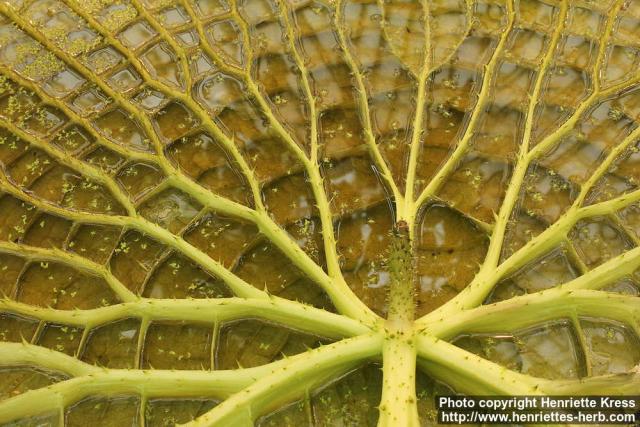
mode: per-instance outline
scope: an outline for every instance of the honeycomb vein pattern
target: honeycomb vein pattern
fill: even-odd
[[[0,371],[6,380],[0,387],[0,425],[227,426],[430,425],[435,422],[435,394],[638,394],[640,382],[640,3],[635,0],[123,0],[0,0]]]

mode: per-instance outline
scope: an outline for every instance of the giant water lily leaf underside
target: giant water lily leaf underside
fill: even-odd
[[[0,11],[0,425],[160,426],[177,424],[237,426],[409,426],[434,424],[434,394],[637,394],[640,389],[640,144],[640,1],[462,0],[159,0],[1,0]]]

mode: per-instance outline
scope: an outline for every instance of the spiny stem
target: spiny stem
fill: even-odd
[[[180,48],[174,38],[158,21],[145,7],[139,0],[130,0],[132,4],[140,16],[144,18],[160,36],[171,48],[175,55],[177,55],[181,70],[183,74],[185,98],[191,99],[192,86],[191,70],[187,59],[184,50]],[[109,33],[106,34],[111,37]]]
[[[42,141],[35,136],[20,129],[8,121],[0,120],[0,125],[23,140],[28,142],[31,146],[36,147],[43,151],[54,159],[60,164],[70,167],[83,176],[95,181],[101,184],[108,189],[115,199],[125,210],[129,216],[137,216],[135,207],[128,197],[113,179],[95,166],[81,161],[57,148],[50,142]]]
[[[508,18],[507,24],[501,33],[499,41],[489,61],[484,70],[482,85],[474,108],[464,133],[453,152],[449,157],[445,163],[422,191],[415,202],[412,211],[417,212],[427,199],[435,194],[450,174],[457,166],[463,155],[466,154],[468,147],[474,135],[475,129],[480,117],[485,110],[485,106],[489,100],[495,71],[499,63],[500,58],[513,27],[515,19],[513,0],[509,0],[506,5]]]
[[[188,178],[171,164],[164,155],[162,145],[146,114],[128,100],[116,92],[100,79],[95,83],[108,95],[129,112],[139,119],[148,136],[152,139],[159,164],[167,175],[174,180],[179,188],[192,196],[205,206],[249,220],[257,224],[261,232],[271,239],[299,268],[327,292],[339,311],[373,325],[378,320],[375,314],[355,296],[343,280],[331,278],[301,249],[288,233],[278,226],[264,210],[252,211],[245,207],[216,195]],[[67,63],[72,65],[88,80],[92,80],[91,72],[75,58],[60,49],[33,29],[9,7],[0,3],[0,10],[8,16],[40,43]],[[226,141],[225,147],[236,153],[237,160],[247,168],[245,160],[231,146],[235,146],[206,116],[201,116],[203,121],[222,141]],[[160,87],[173,96],[191,106],[192,101],[176,90],[166,87]],[[156,84],[140,66],[134,57],[132,64],[138,66],[141,72],[152,84]],[[218,276],[222,278],[234,276],[229,271],[219,271]],[[286,135],[281,132],[281,136],[291,143],[291,138],[286,139]],[[197,114],[204,114],[202,110],[194,109]],[[254,288],[250,293],[262,292]],[[257,200],[257,207],[261,207],[261,201]]]
[[[631,395],[640,385],[640,374],[634,373],[608,375],[576,380],[549,380],[533,377],[512,371],[464,350],[446,342],[430,336],[420,336],[418,340],[418,354],[423,359],[418,359],[418,365],[426,372],[435,378],[446,382],[455,388],[458,392],[474,395],[565,395],[589,395],[598,394]]]
[[[356,102],[359,108],[361,121],[363,125],[364,136],[366,145],[375,165],[388,188],[393,195],[396,206],[404,206],[403,197],[394,179],[390,169],[378,148],[373,129],[366,88],[363,76],[359,69],[358,65],[351,52],[347,38],[345,34],[343,20],[343,14],[344,0],[337,0],[334,7],[333,28],[337,36],[340,48],[346,64],[347,64],[356,83],[355,87],[357,94]]]
[[[33,365],[68,373],[76,377],[47,387],[32,390],[0,402],[0,423],[7,423],[14,420],[34,415],[34,402],[38,402],[37,409],[40,413],[61,410],[87,396],[99,394],[136,394],[148,397],[200,397],[205,396],[219,399],[223,399],[245,388],[278,367],[283,365],[282,361],[256,368],[228,371],[191,371],[106,369],[92,366],[59,352],[28,344],[12,343],[0,343],[0,363],[4,365]]]
[[[268,412],[305,395],[306,391],[353,368],[357,365],[380,355],[382,343],[382,337],[377,334],[368,334],[327,345],[287,359],[287,366],[273,370],[271,374],[261,378],[242,392],[232,396],[210,411],[185,426],[193,427],[239,425],[252,424],[256,415]]]
[[[640,301],[634,296],[620,295],[589,289],[573,289],[569,286],[561,286],[555,288],[521,296],[463,311],[446,319],[441,319],[426,325],[422,333],[432,335],[445,340],[450,340],[461,334],[480,333],[505,333],[514,332],[549,321],[569,318],[574,315],[583,317],[604,318],[617,321],[632,327],[637,326],[640,319]]]
[[[572,209],[577,209],[582,205],[590,191],[596,184],[610,169],[613,164],[623,156],[624,152],[629,149],[632,145],[637,143],[640,136],[640,127],[637,127],[616,146],[612,149],[604,160],[598,165],[596,169],[586,182],[581,186],[581,190],[572,205]]]
[[[188,193],[205,206],[210,206],[217,210],[242,218],[250,218],[248,208],[214,194],[186,177],[170,163],[164,155],[162,144],[157,135],[147,115],[130,101],[114,90],[102,80],[94,78],[91,70],[75,58],[58,47],[33,28],[8,6],[0,3],[0,11],[8,16],[33,38],[51,52],[54,53],[66,63],[71,65],[88,81],[95,81],[96,85],[106,94],[115,101],[130,114],[137,118],[145,131],[152,141],[156,150],[156,160],[167,176],[173,176],[181,185],[180,189]]]
[[[414,318],[415,308],[415,300],[414,302],[415,288],[414,284],[415,278],[415,262],[409,229],[406,223],[401,222],[392,233],[392,237],[387,260],[387,267],[389,271],[390,279],[388,301],[388,316],[386,324],[386,329],[401,331],[410,329]]]
[[[536,82],[525,125],[525,133],[517,164],[499,214],[484,264],[470,285],[462,292],[437,310],[445,312],[478,306],[502,276],[492,273],[499,261],[506,228],[513,209],[518,198],[529,163],[550,148],[552,140],[545,140],[527,153],[533,125],[533,115],[542,84],[541,76],[548,67],[553,57],[551,48],[544,57],[541,71]],[[568,230],[580,217],[584,217],[585,211],[577,209],[596,179],[595,177],[585,185],[573,206],[554,224],[544,232],[524,246],[530,249],[538,242],[542,241],[534,251],[527,251],[527,259],[531,260],[534,254],[542,254],[541,249],[548,249],[565,237]],[[565,125],[575,119],[571,127],[566,127],[565,132],[571,130],[587,106],[601,95],[600,86],[600,72],[607,46],[618,12],[623,5],[623,1],[618,1],[608,18],[606,28],[598,50],[597,60],[594,65],[593,73],[595,77],[592,95],[582,103]],[[560,13],[560,23],[557,27],[551,42],[552,47],[557,44],[566,19],[568,5],[563,1]],[[621,143],[621,147],[611,152],[604,163],[611,164],[617,155],[631,143],[628,138]],[[604,175],[607,166],[601,166],[597,172]],[[547,235],[553,238],[543,242],[542,235]],[[514,254],[502,264],[508,264],[516,254]]]
[[[140,298],[132,292],[105,267],[81,256],[55,248],[43,248],[17,243],[0,241],[0,253],[8,253],[28,259],[42,261],[51,261],[64,263],[84,272],[103,278],[114,293],[122,302],[131,302],[136,301]]]
[[[494,270],[481,270],[467,287],[455,297],[447,303],[430,313],[417,320],[417,324],[425,324],[438,319],[446,318],[459,311],[479,305],[498,282],[509,275],[514,273],[520,268],[551,250],[566,238],[567,234],[578,221],[584,218],[600,215],[605,215],[623,208],[635,202],[640,200],[640,189],[607,201],[573,210],[569,210],[557,221],[540,234],[532,239],[526,244],[503,262]],[[636,258],[635,250],[631,250],[615,258],[600,266],[581,278],[592,285],[596,279],[589,279],[607,268],[613,274],[622,273],[629,270],[619,268],[624,265],[632,269]]]
[[[407,170],[407,176],[404,199],[405,205],[398,213],[398,220],[405,220],[409,226],[410,235],[412,235],[417,209],[413,209],[414,199],[414,193],[416,184],[415,180],[418,160],[420,152],[420,147],[424,130],[423,122],[424,118],[428,77],[431,71],[431,57],[432,55],[429,0],[422,0],[425,37],[424,56],[418,80],[416,108],[411,134],[410,151]]]
[[[311,173],[309,179],[320,216],[325,253],[329,275],[335,279],[343,279],[336,247],[336,243],[333,220],[322,177],[320,173],[319,154],[319,132],[318,127],[319,115],[317,110],[316,99],[311,89],[310,74],[295,44],[296,37],[290,17],[290,8],[286,2],[278,0],[277,3],[282,12],[282,20],[286,33],[287,43],[301,75],[302,86],[309,110],[310,134],[311,145],[310,150]]]
[[[443,381],[455,388],[459,392],[474,395],[534,395],[543,394],[539,388],[547,381],[512,371],[432,336],[420,335],[416,338],[417,351],[419,356],[418,363],[422,370],[438,380]]]
[[[383,360],[383,389],[380,410],[380,426],[418,425],[415,390],[415,363],[436,379],[448,383],[464,393],[537,394],[632,393],[640,387],[640,374],[627,374],[574,381],[549,381],[513,372],[443,341],[462,333],[510,332],[549,320],[570,319],[579,330],[582,316],[620,321],[640,332],[640,306],[636,298],[597,291],[606,285],[636,271],[640,264],[640,247],[627,251],[560,287],[476,308],[496,283],[568,239],[567,234],[578,220],[596,215],[609,215],[640,200],[640,189],[591,206],[583,206],[589,192],[640,135],[635,129],[612,151],[583,186],[573,205],[557,222],[500,264],[499,258],[506,229],[531,162],[545,154],[570,132],[595,103],[640,81],[640,72],[624,82],[601,91],[600,74],[622,1],[618,0],[610,11],[595,61],[593,90],[563,125],[530,151],[534,112],[542,92],[543,78],[552,61],[567,14],[567,0],[561,2],[559,19],[537,77],[526,115],[524,135],[515,169],[494,227],[475,220],[480,227],[493,233],[488,256],[481,270],[459,298],[414,322],[414,222],[421,205],[434,195],[467,152],[480,116],[490,98],[492,81],[508,38],[512,36],[515,16],[513,1],[507,3],[508,23],[486,68],[474,112],[454,153],[416,200],[414,194],[429,75],[435,67],[431,62],[430,2],[425,0],[425,57],[418,76],[417,110],[413,122],[406,192],[402,195],[375,141],[364,75],[351,51],[348,31],[344,24],[344,1],[338,0],[332,22],[346,64],[352,72],[357,92],[356,101],[365,130],[365,143],[397,205],[397,222],[388,259],[390,278],[388,319],[381,321],[351,292],[340,271],[330,207],[319,166],[319,115],[308,69],[296,43],[295,10],[299,6],[278,0],[280,25],[284,27],[288,49],[298,68],[310,115],[310,149],[308,156],[279,118],[252,74],[254,55],[250,29],[234,1],[230,11],[214,19],[231,19],[237,24],[248,61],[242,70],[226,63],[208,42],[204,27],[213,18],[199,19],[190,1],[180,1],[197,29],[203,49],[213,58],[222,72],[239,77],[264,113],[271,129],[298,159],[310,181],[322,223],[328,274],[318,266],[272,218],[263,204],[260,183],[232,137],[226,135],[208,111],[190,96],[193,85],[185,52],[174,39],[174,35],[140,0],[131,0],[137,12],[176,53],[185,79],[185,88],[154,80],[136,55],[75,0],[62,0],[129,61],[149,85],[188,107],[200,119],[203,128],[220,142],[248,182],[255,204],[255,210],[221,197],[187,177],[168,160],[150,117],[130,99],[118,93],[79,61],[18,13],[14,7],[0,2],[0,10],[34,39],[104,91],[139,122],[152,141],[155,154],[130,150],[100,136],[92,122],[6,66],[0,66],[3,73],[67,115],[71,122],[83,125],[99,144],[129,158],[159,165],[168,177],[142,200],[173,186],[191,195],[207,209],[250,221],[302,271],[326,290],[343,316],[272,296],[250,285],[181,237],[137,215],[135,205],[109,174],[52,146],[51,141],[38,137],[7,121],[4,128],[50,156],[109,189],[129,216],[116,216],[65,209],[42,200],[0,173],[0,189],[19,200],[81,224],[106,224],[140,231],[184,255],[224,281],[239,298],[174,300],[141,298],[130,291],[105,267],[63,250],[39,248],[12,242],[0,243],[0,252],[18,255],[30,261],[47,260],[64,263],[86,273],[101,276],[125,303],[91,310],[62,310],[35,307],[9,300],[0,300],[0,310],[39,319],[39,332],[48,321],[85,327],[81,343],[87,343],[90,328],[131,316],[141,319],[142,330],[154,320],[209,322],[217,332],[222,322],[255,317],[335,339],[347,339],[257,368],[228,371],[163,371],[121,370],[94,367],[62,354],[29,344],[0,344],[0,365],[32,365],[66,372],[76,378],[0,402],[0,423],[33,415],[33,402],[39,402],[38,410],[57,413],[64,424],[65,407],[84,397],[105,392],[141,395],[141,418],[147,397],[213,397],[227,400],[191,425],[230,425],[255,423],[257,417],[303,396],[308,399],[311,390],[369,360]],[[467,0],[467,31],[472,27],[472,1]],[[383,14],[383,36],[388,38],[383,1],[378,0]],[[141,332],[137,350],[139,359],[145,340]]]
[[[570,117],[563,124],[560,128],[542,140],[530,153],[530,158],[537,158],[544,154],[574,128],[577,122],[596,100],[604,98],[640,81],[640,72],[632,74],[630,79],[610,87],[604,90],[601,89],[601,72],[607,50],[617,19],[619,12],[626,2],[617,0],[612,8],[607,15],[607,22],[600,40],[592,74],[593,83],[592,92],[578,107]]]
[[[45,92],[41,86],[21,76],[13,70],[5,66],[0,64],[0,73],[14,81],[22,87],[37,95],[41,99],[61,110],[72,122],[79,125],[93,137],[98,144],[111,150],[122,156],[132,160],[142,161],[147,163],[157,165],[157,157],[153,154],[143,151],[130,150],[119,144],[113,142],[107,139],[95,129],[91,122],[86,118],[81,116],[68,106],[63,100],[52,97]]]
[[[191,110],[199,119],[203,127],[220,141],[242,172],[251,188],[254,202],[259,209],[262,205],[262,198],[255,178],[250,168],[232,140],[223,133],[215,124],[204,109],[190,97],[189,93],[159,82],[152,78],[148,71],[138,58],[117,39],[110,34],[96,19],[69,0],[67,0],[69,8],[87,21],[91,26],[97,30],[104,39],[126,57],[134,68],[145,80],[153,88],[169,95],[173,98],[181,102]],[[166,31],[145,9],[135,2],[137,11],[147,18],[149,23],[169,44],[180,58],[180,62],[184,71],[187,87],[191,86],[188,66],[182,50],[178,48],[173,39]],[[208,197],[214,201],[218,196],[212,193]],[[182,183],[184,180],[179,174],[177,182]],[[236,215],[241,208],[236,208],[236,212],[227,212]],[[155,162],[159,162],[157,156]]]
[[[262,301],[269,300],[274,301],[278,304],[286,304],[283,309],[293,311],[302,310],[306,312],[314,309],[295,301],[290,301],[270,296],[247,283],[223,267],[203,252],[188,243],[181,238],[174,236],[163,228],[147,221],[142,218],[134,218],[95,214],[90,215],[62,209],[54,205],[48,205],[17,189],[2,179],[2,174],[0,174],[0,189],[28,202],[42,211],[66,217],[72,220],[96,224],[112,225],[136,229],[141,232],[179,251],[198,264],[204,266],[205,270],[222,279],[236,295],[245,298],[252,298]],[[105,268],[69,252],[38,248],[33,248],[38,257],[45,259],[59,260],[69,265],[79,266],[99,275],[105,274],[108,282],[113,277]],[[130,300],[127,295],[130,291],[121,289],[123,285],[114,278],[111,284],[115,289],[120,288],[124,302]],[[7,243],[6,251],[10,250],[9,246],[17,246],[14,250],[21,255],[23,250],[28,252],[28,248],[24,245]]]
[[[418,427],[420,423],[418,415],[416,389],[416,344],[412,334],[405,335],[401,335],[385,338],[382,351],[383,369],[383,375],[382,394],[379,409],[380,417],[378,423],[378,427],[393,427],[397,426]]]
[[[520,194],[530,162],[527,154],[529,150],[536,110],[547,72],[553,60],[561,35],[565,28],[568,11],[568,0],[563,0],[561,3],[556,25],[541,65],[538,71],[533,91],[530,97],[528,109],[526,113],[526,119],[523,137],[516,160],[516,165],[512,175],[496,220],[486,257],[482,268],[493,269],[498,265],[502,250],[507,225]]]
[[[133,301],[99,308],[82,310],[63,310],[33,306],[6,299],[0,299],[0,309],[14,313],[46,321],[84,327],[88,329],[130,316],[137,317],[144,317],[150,320],[175,320],[199,322],[221,323],[253,317],[280,324],[293,326],[298,330],[333,339],[355,336],[371,332],[368,328],[355,320],[317,308],[281,298],[273,297],[268,300],[232,297],[215,299],[164,299],[138,298]]]
[[[319,210],[323,233],[323,239],[329,270],[329,276],[301,249],[297,245],[286,232],[273,221],[262,204],[258,205],[258,212],[256,220],[264,234],[271,238],[274,243],[285,252],[290,259],[326,291],[340,312],[364,321],[370,324],[375,324],[378,320],[376,315],[355,296],[344,280],[340,271],[333,229],[333,222],[322,178],[319,171],[317,160],[317,144],[315,158],[309,159],[303,151],[274,116],[266,101],[249,75],[250,69],[242,73],[227,65],[212,48],[207,40],[202,24],[195,14],[191,5],[184,2],[185,7],[194,22],[204,49],[217,63],[224,71],[241,78],[248,85],[250,93],[257,99],[271,124],[290,150],[294,153],[308,175],[311,188]],[[250,43],[245,22],[234,9],[233,13],[243,31],[245,43]],[[312,132],[312,138],[317,138],[317,127]],[[306,68],[302,66],[301,71],[304,77]],[[308,94],[309,103],[315,99]],[[317,119],[314,114],[312,121]]]
[[[42,211],[54,214],[84,223],[119,226],[136,230],[178,251],[210,273],[224,281],[237,296],[257,298],[269,298],[266,293],[247,283],[225,268],[217,261],[187,242],[182,238],[171,233],[167,230],[141,217],[134,218],[130,217],[81,212],[74,211],[61,208],[51,203],[46,203],[10,183],[4,175],[0,173],[0,189],[5,192],[36,207]]]
[[[385,325],[385,338],[383,346],[383,377],[382,396],[380,406],[380,418],[378,423],[379,427],[406,426],[419,426],[415,385],[416,355],[413,324],[415,312],[415,262],[408,224],[400,221],[393,232],[388,256],[387,267],[390,277],[388,304],[388,316]]]

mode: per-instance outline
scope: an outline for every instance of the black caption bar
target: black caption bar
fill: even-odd
[[[515,396],[511,397],[483,396],[435,396],[435,402],[438,413],[438,423],[447,424],[537,424],[562,423],[616,425],[628,425],[635,426],[640,425],[640,396]]]

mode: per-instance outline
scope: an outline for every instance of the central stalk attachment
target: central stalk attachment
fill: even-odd
[[[387,265],[390,276],[390,284],[388,296],[388,307],[387,328],[393,330],[398,329],[400,330],[411,329],[415,313],[415,264],[409,227],[407,223],[401,220],[397,222],[394,228],[388,255]]]
[[[383,386],[378,427],[419,427],[419,422],[415,390],[416,358],[416,348],[413,324],[415,313],[415,265],[410,228],[406,221],[398,221],[393,232],[387,262],[387,268],[391,278],[388,296],[388,315],[385,324],[385,340],[383,344]]]

